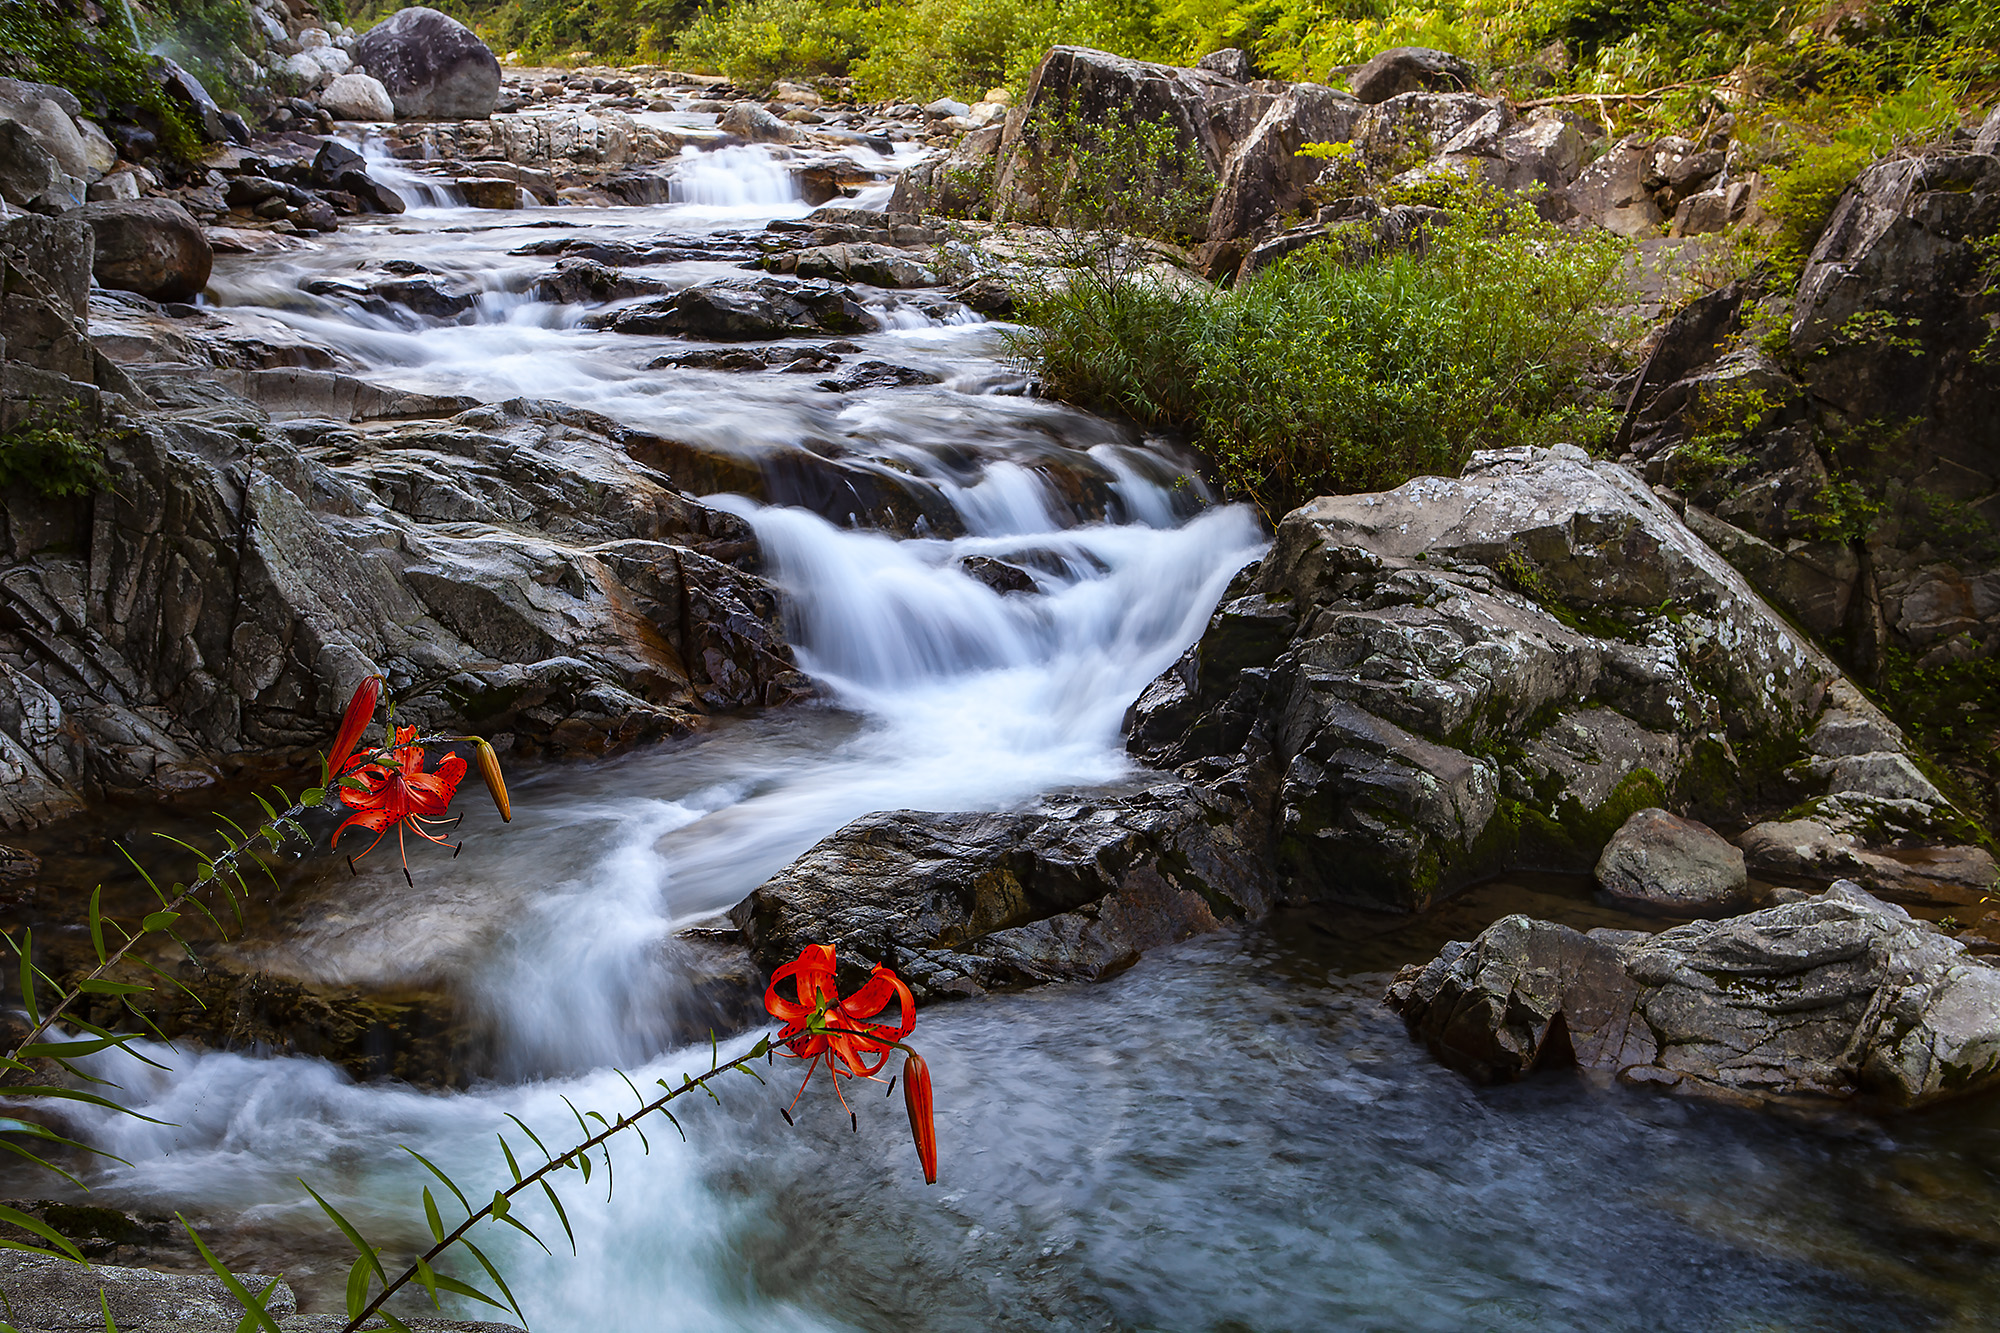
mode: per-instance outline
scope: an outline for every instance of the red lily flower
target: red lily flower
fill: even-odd
[[[835,980],[835,950],[829,945],[810,945],[794,961],[776,970],[764,998],[768,1012],[787,1023],[776,1042],[795,1058],[825,1058],[835,1075],[872,1077],[886,1062],[893,1045],[912,1031],[915,1020],[914,999],[907,985],[889,968],[876,964],[869,980],[850,997],[840,997]],[[899,1004],[900,1020],[896,1028],[872,1023],[894,1001]],[[787,1000],[779,994],[779,982],[793,978],[796,1000]]]
[[[348,827],[359,826],[377,833],[377,840],[359,855],[365,857],[381,840],[391,825],[397,825],[406,880],[409,875],[402,831],[405,827],[440,846],[448,841],[425,826],[444,816],[467,769],[463,758],[455,754],[446,755],[434,772],[424,773],[425,751],[413,743],[418,733],[415,727],[396,728],[391,756],[396,762],[394,768],[369,763],[350,770],[366,784],[366,790],[340,789],[340,799],[356,811],[335,830],[333,846]]]
[[[328,779],[337,778],[349,767],[361,738],[374,716],[383,688],[383,679],[379,674],[365,678],[353,694],[335,738],[328,762]]]

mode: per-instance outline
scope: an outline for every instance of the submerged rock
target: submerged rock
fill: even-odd
[[[846,969],[863,976],[874,962],[892,966],[922,1001],[1056,981],[1102,979],[1130,965],[1147,949],[1214,929],[1226,919],[1261,916],[1271,901],[1270,869],[1253,813],[1241,801],[1210,788],[1167,782],[1126,797],[1052,799],[1035,812],[944,814],[901,811],[866,816],[828,837],[730,912],[753,955],[767,970],[791,959],[808,943],[834,944]]]
[[[2000,1084],[2000,970],[1967,954],[1964,945],[1846,882],[1817,897],[1719,921],[1690,923],[1653,936],[1613,931],[1582,932],[1521,916],[1503,918],[1470,944],[1454,943],[1428,964],[1403,970],[1386,1000],[1443,1062],[1482,1081],[1517,1078],[1537,1068],[1570,1065],[1616,1074],[1622,1080],[1717,1096],[1873,1098],[1915,1107]]]

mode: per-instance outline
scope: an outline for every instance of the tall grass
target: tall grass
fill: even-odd
[[[1029,300],[1017,346],[1051,395],[1185,434],[1212,462],[1224,484],[1275,518],[1316,495],[1387,488],[1422,473],[1454,474],[1474,449],[1571,441],[1588,444],[1608,430],[1613,414],[1588,389],[1590,367],[1608,357],[1607,331],[1616,329],[1625,243],[1607,236],[1576,238],[1542,222],[1529,207],[1495,208],[1464,206],[1430,229],[1423,254],[1393,253],[1350,263],[1354,237],[1301,251],[1227,291],[1162,280],[1145,272],[1093,267]]]

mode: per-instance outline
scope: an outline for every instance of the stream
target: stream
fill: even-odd
[[[336,1310],[350,1257],[296,1184],[302,1176],[393,1252],[425,1243],[416,1148],[480,1195],[507,1180],[494,1133],[530,1152],[510,1113],[555,1145],[577,1108],[619,1112],[639,1088],[707,1066],[710,1048],[673,1049],[685,988],[679,930],[717,914],[827,834],[869,811],[1002,809],[1134,779],[1118,730],[1127,704],[1196,637],[1233,574],[1264,546],[1251,512],[1212,501],[1184,459],[1111,423],[1026,396],[998,326],[868,290],[886,328],[854,339],[867,355],[937,374],[937,385],[826,392],[805,376],[644,368],[686,342],[584,329],[585,307],[539,304],[526,293],[554,260],[508,253],[548,236],[707,240],[809,212],[766,151],[742,146],[690,160],[666,206],[479,213],[377,164],[419,206],[397,218],[355,220],[303,250],[219,258],[211,294],[249,328],[267,320],[355,359],[371,381],[431,393],[557,398],[659,434],[743,453],[828,439],[932,485],[964,522],[962,537],[895,537],[798,509],[714,497],[756,527],[803,667],[825,686],[827,701],[720,723],[696,738],[597,762],[529,767],[516,779],[511,826],[468,798],[461,857],[412,852],[413,888],[388,857],[305,877],[256,947],[277,971],[368,988],[441,975],[493,1034],[494,1076],[463,1093],[355,1083],[319,1060],[145,1049],[167,1069],[103,1062],[154,1123],[78,1112],[73,1127],[131,1164],[92,1171],[95,1198],[233,1220],[235,1247],[287,1272],[307,1309]],[[779,1115],[801,1072],[778,1060],[769,1089],[725,1085],[723,1108],[703,1102],[615,1152],[615,1183],[566,1177],[575,1258],[545,1204],[521,1208],[556,1256],[509,1232],[491,1243],[535,1328],[550,1333],[657,1330],[1964,1330],[2000,1327],[2000,1115],[1978,1104],[1900,1120],[1758,1113],[1556,1075],[1482,1089],[1435,1065],[1378,1003],[1389,972],[1513,909],[1593,925],[1610,919],[1576,882],[1518,880],[1477,889],[1424,922],[1296,912],[1157,952],[1114,980],[925,1009],[915,1035],[935,1072],[941,1183],[921,1183],[899,1097],[857,1096],[858,1131],[818,1079],[789,1126]],[[468,321],[415,323],[301,287],[395,255],[481,293]],[[1053,455],[1081,458],[1116,477],[1113,522],[1082,523],[1033,467]],[[1003,597],[962,571],[973,554],[1015,560],[1034,570],[1037,595]],[[733,262],[696,258],[644,270],[675,284],[740,273]],[[724,1059],[754,1042],[724,1033]]]

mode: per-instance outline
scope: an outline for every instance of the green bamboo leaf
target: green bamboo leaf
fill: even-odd
[[[310,808],[316,808],[324,803],[326,795],[324,785],[305,789],[294,804]]]
[[[504,1311],[507,1307],[489,1295],[466,1283],[444,1274],[433,1273],[433,1280],[436,1287],[452,1294],[477,1300]]]
[[[89,929],[98,963],[102,966],[108,958],[103,936],[103,924],[100,909],[102,886],[100,885],[94,889],[89,903],[88,916]]]
[[[85,1188],[77,1178],[64,1168],[17,1144],[0,1139],[0,1150],[11,1152],[37,1167],[57,1175],[81,1189]]]
[[[522,1182],[523,1176],[510,1146],[504,1137],[496,1134],[514,1181],[517,1185]]]
[[[477,1260],[507,1301],[509,1306],[525,1328],[528,1322],[525,1315],[504,1279],[496,1267],[474,1243],[467,1239],[460,1243]]]
[[[147,933],[164,930],[180,919],[181,913],[174,911],[163,910],[152,913],[145,917],[142,923],[142,930]]]
[[[415,1272],[417,1280],[426,1290],[436,1310],[441,1308],[437,1293],[437,1278],[425,1259],[418,1257],[415,1262]]]
[[[688,1140],[684,1129],[673,1114],[664,1107],[660,1107],[660,1112],[676,1128],[685,1143]]]
[[[499,1219],[507,1225],[511,1226],[520,1231],[531,1239],[547,1253],[553,1254],[537,1234],[514,1217],[510,1215]]]
[[[20,981],[24,1006],[31,1022],[38,1027],[41,1022],[38,1005],[34,992],[35,969],[31,965],[32,928],[24,932],[23,943],[20,947]]]
[[[426,1157],[404,1145],[403,1149],[422,1164],[443,1184],[453,1193],[469,1216],[474,1212],[467,1198],[451,1178]]]
[[[259,1327],[260,1321],[259,1316],[269,1317],[265,1313],[265,1307],[271,1295],[277,1288],[281,1279],[273,1279],[264,1289],[253,1297],[254,1305],[248,1309],[236,1327],[235,1333],[252,1333]]]
[[[372,1265],[375,1256],[365,1254],[357,1258],[350,1271],[346,1289],[346,1306],[349,1322],[358,1319],[367,1302]]]
[[[269,823],[275,824],[280,817],[278,812],[260,793],[252,792],[253,798],[264,812]]]
[[[385,1308],[377,1311],[377,1315],[393,1333],[413,1333],[406,1324]]]
[[[176,1213],[202,1258],[223,1284],[255,1321],[250,1327],[261,1327],[268,1333],[284,1333],[275,1320],[265,1311],[263,1303],[277,1284],[275,1280],[262,1296],[253,1296],[226,1266],[217,1259],[184,1216]]]
[[[543,1151],[545,1158],[550,1161],[555,1160],[537,1135],[525,1123],[511,1113],[507,1113],[509,1119],[514,1121],[527,1135],[539,1150]]]
[[[120,853],[134,868],[163,904],[169,901],[152,877],[122,844],[117,844]],[[180,885],[176,885],[177,893],[180,889]]]
[[[105,1333],[118,1333],[117,1327],[108,1305],[108,1296],[104,1288],[100,1287],[99,1291],[100,1301]]]
[[[82,993],[120,995],[147,994],[152,993],[153,987],[132,983],[115,982],[104,978],[86,978],[78,983],[77,990]]]
[[[425,1187],[422,1192],[423,1202],[427,1221],[434,1240],[441,1243],[445,1236],[445,1230],[434,1198],[429,1188]]]
[[[148,1116],[100,1096],[77,1089],[53,1085],[9,1085],[5,1091],[10,1099],[38,1097],[75,1101],[89,1104],[150,1123],[159,1124],[167,1123]]]
[[[374,1274],[387,1287],[389,1279],[378,1261],[376,1249],[366,1243],[356,1229],[329,1203],[300,1178],[300,1183],[314,1199],[358,1252],[367,1259]]]
[[[564,1207],[552,1186],[544,1179],[540,1183],[560,1222],[572,1246],[572,1253],[576,1253],[576,1241]]]

